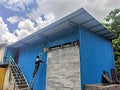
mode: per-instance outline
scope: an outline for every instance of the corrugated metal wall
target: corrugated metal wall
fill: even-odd
[[[40,51],[41,51],[41,47],[40,44],[37,44],[31,47],[26,46],[26,47],[20,49],[19,63],[18,61],[18,63],[23,72],[25,76],[28,81],[29,83],[32,77],[32,74],[34,70],[35,64],[36,56],[39,55]],[[45,84],[46,70],[46,64],[42,64],[39,69],[38,73],[37,74],[36,80],[34,86],[34,88],[32,89],[37,90],[45,90]],[[42,60],[45,61],[46,60],[46,56],[44,53]]]
[[[58,34],[53,35],[48,38],[51,40],[47,40],[50,42],[47,42],[47,47],[50,47],[66,43],[71,42],[75,40],[80,40],[80,53],[81,73],[81,77],[82,87],[84,84],[93,83],[101,83],[102,77],[102,73],[104,69],[110,73],[110,68],[112,68],[114,67],[113,54],[111,41],[108,41],[104,39],[92,32],[86,30],[82,27],[79,28],[79,34],[77,29],[69,28],[69,33],[67,29],[63,32],[58,32]],[[41,49],[40,43],[39,45],[36,40],[36,44],[30,47],[26,45],[25,47],[20,48],[20,52],[19,61],[18,63],[20,67],[23,71],[26,78],[27,78],[28,82],[30,82],[34,68],[36,56],[40,53]],[[34,86],[34,90],[46,90],[46,64],[42,64],[39,69],[36,80]],[[47,54],[45,53],[42,60],[46,61]],[[11,51],[10,53],[12,54]]]
[[[19,63],[18,61],[18,63],[20,67],[24,73],[25,76],[28,81],[29,82],[30,82],[34,68],[36,56],[39,55],[39,54],[41,50],[40,41],[39,43],[35,43],[37,44],[30,47],[26,46],[20,49]],[[61,33],[60,37],[58,34],[56,37],[58,38],[54,38],[55,36],[51,36],[49,39],[51,40],[47,43],[47,47],[50,47],[66,43],[71,42],[75,40],[78,40],[79,38],[78,33],[79,35],[78,30],[76,30],[69,28],[71,29],[70,31],[72,32],[68,32],[66,28],[66,31],[65,32],[61,32]],[[37,78],[36,78],[33,90],[46,90],[46,64],[42,64],[39,69],[38,73],[37,74]],[[42,60],[46,61],[47,54],[45,53]],[[64,35],[65,34],[67,35]]]
[[[103,38],[99,36],[94,33],[89,31],[84,28],[81,27],[80,30],[80,53],[81,57],[80,55],[81,67],[81,71],[82,85],[87,84],[101,83],[102,81],[102,76],[103,70],[105,70],[109,72],[109,74],[111,74],[110,71],[111,68],[114,68],[114,61],[113,54],[112,45],[111,41],[106,40]]]
[[[79,40],[79,30],[74,28],[69,28],[61,32],[57,32],[59,33],[53,35],[49,37],[50,39],[48,43],[47,42],[47,47],[51,47],[63,44],[70,42],[72,42],[76,40]]]

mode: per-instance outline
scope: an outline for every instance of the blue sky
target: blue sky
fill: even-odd
[[[9,9],[9,8],[7,8],[4,5],[0,5],[0,12],[1,12],[0,15],[2,17],[5,23],[7,23],[10,32],[13,32],[17,28],[17,25],[18,23],[15,24],[12,24],[7,20],[9,17],[11,17],[11,16],[18,16],[18,17],[28,18],[26,15],[28,14],[28,12],[30,11],[30,9],[33,9],[33,8],[35,9],[35,8],[37,8],[37,5],[36,2],[32,3],[29,5],[24,6],[24,1],[21,0],[21,3],[23,3],[23,6],[22,7],[24,8],[24,10],[20,10],[20,7],[19,10]],[[25,9],[25,7],[27,7],[27,10]],[[20,10],[20,11],[19,10]]]
[[[120,0],[0,0],[0,43],[6,43],[10,44],[27,36],[38,30],[39,30],[44,27],[59,19],[76,10],[82,7],[86,9],[89,13],[100,21],[102,22],[107,15],[110,11],[116,8],[120,8]],[[39,26],[36,25],[36,21],[37,23]]]

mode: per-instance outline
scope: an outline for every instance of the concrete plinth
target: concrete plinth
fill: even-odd
[[[104,84],[98,84],[94,85],[89,84],[85,85],[85,90],[120,90],[120,84],[110,84],[112,85]]]

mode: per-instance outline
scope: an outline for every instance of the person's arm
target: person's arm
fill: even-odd
[[[40,63],[46,63],[41,60],[37,60],[35,63],[35,64]]]
[[[41,60],[40,61],[40,62],[41,63],[46,63]]]

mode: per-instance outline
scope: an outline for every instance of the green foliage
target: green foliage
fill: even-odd
[[[106,18],[105,17],[106,23],[103,24],[107,27],[105,28],[109,28],[107,29],[110,30],[116,37],[117,38],[112,41],[113,45],[114,52],[115,58],[115,62],[118,74],[118,75],[120,79],[120,8],[114,10],[112,10]]]

